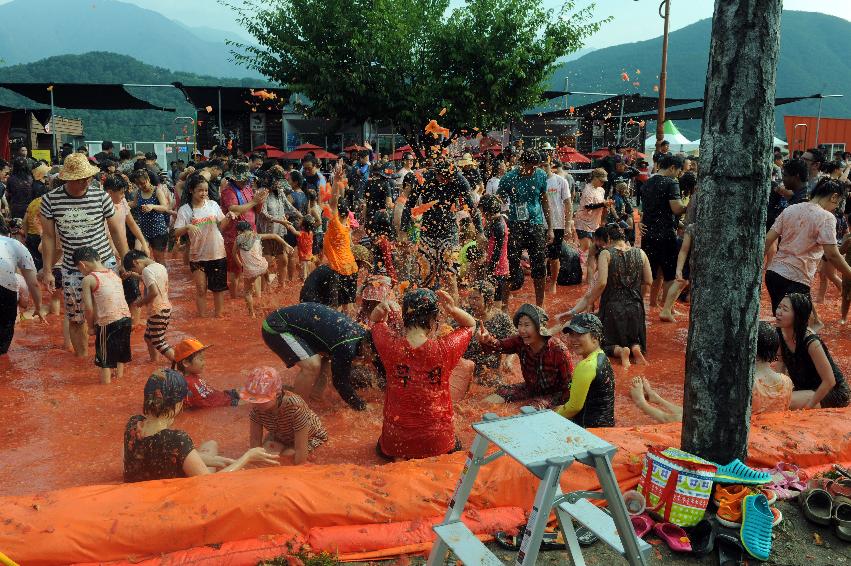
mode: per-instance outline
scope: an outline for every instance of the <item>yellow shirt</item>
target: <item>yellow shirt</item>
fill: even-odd
[[[557,413],[566,418],[571,418],[577,415],[584,407],[589,389],[596,376],[598,364],[598,356],[606,356],[602,349],[598,349],[582,360],[575,367],[573,373],[570,389],[570,396],[567,402],[556,410]]]
[[[26,222],[24,226],[25,233],[28,235],[41,235],[42,229],[39,217],[42,197],[38,197],[32,201],[28,206],[25,213]]]

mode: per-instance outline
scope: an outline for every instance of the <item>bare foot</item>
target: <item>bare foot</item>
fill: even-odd
[[[633,345],[630,350],[637,364],[643,365],[647,365],[648,363],[641,350],[641,347],[638,345]]]
[[[645,394],[643,382],[643,377],[634,377],[632,380],[632,385],[630,389],[630,394],[632,398],[636,405],[640,406],[647,401]]]
[[[659,314],[659,319],[664,322],[668,322],[673,323],[677,322],[676,317],[669,311],[662,309]]]
[[[658,403],[661,398],[652,388],[650,383],[646,377],[642,377],[644,391],[646,396],[649,401],[653,402]]]
[[[625,370],[629,370],[631,365],[630,360],[630,350],[625,347],[621,347],[619,356],[621,360],[622,365]]]

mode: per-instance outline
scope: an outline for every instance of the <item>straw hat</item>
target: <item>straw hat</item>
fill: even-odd
[[[41,164],[32,170],[32,175],[34,179],[38,181],[42,181],[48,172],[50,168],[45,164]]]
[[[66,181],[71,181],[85,179],[92,177],[100,173],[100,169],[92,165],[84,154],[80,153],[72,153],[65,158],[63,165],[59,173],[59,179]]]
[[[456,162],[456,166],[463,167],[471,165],[476,165],[476,160],[475,162],[470,152],[463,154],[461,159]]]

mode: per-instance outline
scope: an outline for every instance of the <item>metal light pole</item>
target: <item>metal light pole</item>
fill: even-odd
[[[665,108],[666,90],[668,40],[669,34],[670,0],[663,0],[659,7],[660,16],[664,18],[664,26],[662,52],[662,58],[660,76],[658,111],[656,130],[656,146],[657,152],[664,137]],[[664,5],[664,16],[661,12]]]
[[[818,94],[819,103],[818,114],[817,118],[815,136],[815,147],[817,148],[819,144],[819,135],[820,123],[822,108],[822,102],[824,98],[833,98],[844,97],[840,94],[832,94],[828,95]]]
[[[57,143],[57,135],[56,130],[57,122],[55,118],[54,93],[54,86],[50,85],[48,89],[50,93],[50,100],[51,114],[50,121],[52,140],[52,148],[53,154],[59,161],[59,153]],[[53,162],[51,158],[51,163]]]

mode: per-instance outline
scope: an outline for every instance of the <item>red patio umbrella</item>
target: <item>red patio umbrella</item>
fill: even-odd
[[[600,148],[591,153],[587,154],[588,157],[595,158],[595,159],[605,157],[609,155],[610,155],[610,153],[609,149],[605,148]]]
[[[567,163],[588,163],[592,161],[577,151],[575,148],[568,146],[564,146],[559,148],[555,151],[559,161]]]
[[[315,156],[320,159],[337,159],[338,156],[325,150],[319,146],[311,144],[301,144],[292,151],[284,153],[282,159],[300,160],[309,153],[313,152]]]
[[[367,148],[363,146],[355,144],[353,144],[343,148],[343,152],[347,153],[355,151],[366,150]]]
[[[252,152],[267,152],[271,150],[278,151],[280,151],[280,148],[270,145],[267,144],[263,144],[252,149]]]
[[[391,161],[396,161],[402,159],[405,153],[413,151],[410,145],[405,145],[396,149],[396,150],[390,157]]]
[[[284,159],[286,154],[282,151],[275,148],[271,148],[266,150],[265,149],[266,157],[272,159]]]

